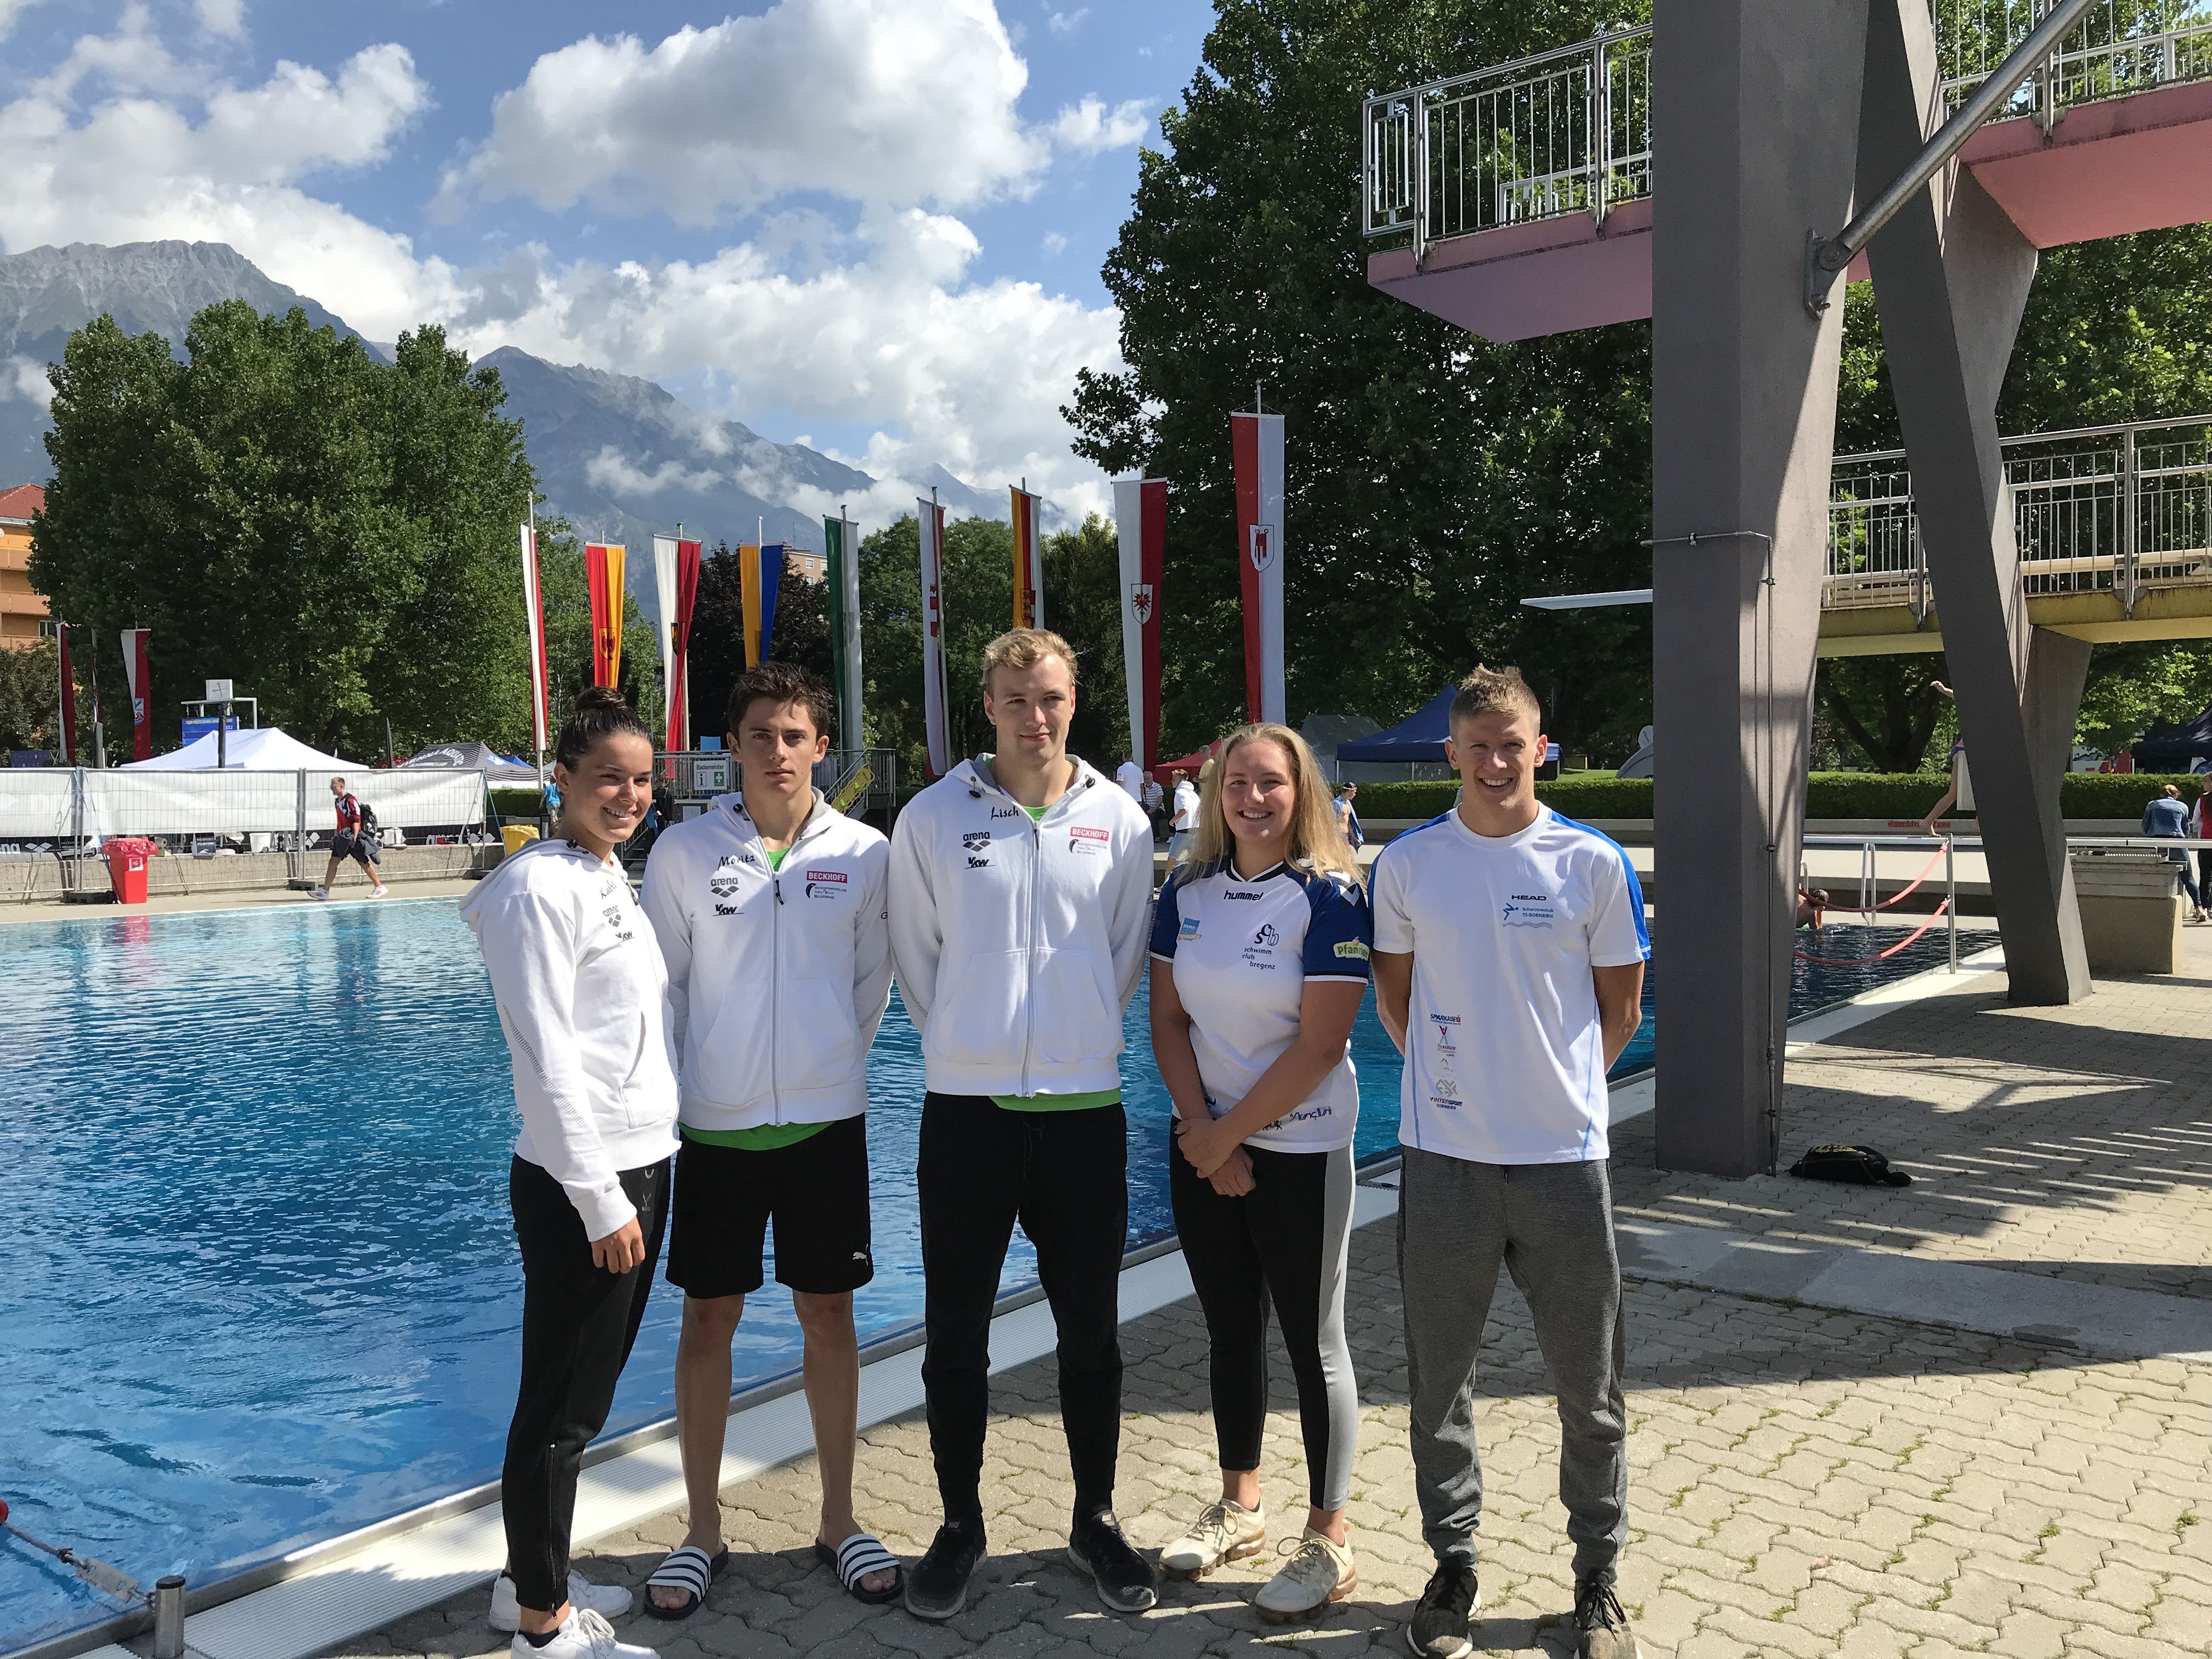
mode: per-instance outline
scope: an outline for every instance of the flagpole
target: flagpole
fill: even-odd
[[[531,694],[538,702],[538,707],[532,711],[534,760],[542,811],[544,798],[546,774],[540,729],[550,715],[550,687],[541,684],[536,659],[542,648],[542,597],[533,613],[526,615],[526,626],[537,635],[526,642],[532,659]],[[536,539],[533,491],[526,498],[532,556],[535,561],[538,550]],[[542,594],[542,565],[533,583]],[[544,665],[550,678],[550,662]]]

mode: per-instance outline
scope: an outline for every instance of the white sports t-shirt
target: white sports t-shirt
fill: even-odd
[[[1604,1159],[1608,1154],[1608,1101],[1600,1018],[1591,969],[1648,961],[1650,948],[1640,885],[1625,851],[1605,835],[1544,809],[1528,829],[1506,838],[1478,836],[1453,810],[1389,842],[1370,871],[1376,951],[1414,957],[1400,1134],[1404,1145],[1477,1163],[1511,1165]]]
[[[1217,1120],[1232,1109],[1298,1036],[1304,985],[1311,981],[1366,981],[1370,976],[1371,915],[1363,893],[1351,884],[1280,864],[1248,881],[1226,863],[1200,870],[1179,865],[1158,896],[1151,951],[1153,959],[1171,964],[1176,995],[1191,1018],[1191,1038],[1211,1115]],[[1277,1152],[1326,1153],[1352,1144],[1359,1099],[1347,1041],[1346,1054],[1303,1103],[1248,1138],[1246,1145]]]
[[[1194,831],[1200,801],[1198,791],[1192,784],[1186,781],[1176,785],[1173,796],[1173,828],[1179,831]]]

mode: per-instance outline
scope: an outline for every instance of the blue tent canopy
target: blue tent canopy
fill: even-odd
[[[1340,762],[1444,762],[1444,745],[1449,732],[1449,709],[1458,688],[1455,684],[1447,686],[1423,708],[1401,723],[1364,738],[1338,744],[1335,758]]]

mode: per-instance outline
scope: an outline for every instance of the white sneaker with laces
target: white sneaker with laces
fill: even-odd
[[[658,1659],[653,1649],[621,1642],[604,1616],[586,1607],[573,1607],[569,1615],[556,1630],[551,1640],[541,1647],[518,1631],[511,1639],[510,1659]]]
[[[1264,1547],[1266,1538],[1264,1509],[1248,1510],[1231,1500],[1223,1499],[1208,1505],[1189,1530],[1163,1550],[1158,1561],[1162,1572],[1181,1580],[1201,1577],[1228,1563],[1258,1553]]]
[[[388,890],[385,884],[380,883],[373,886],[371,895],[372,898],[380,898],[386,896]]]
[[[1254,1605],[1264,1620],[1287,1624],[1311,1618],[1349,1595],[1358,1584],[1357,1565],[1348,1545],[1340,1546],[1318,1532],[1308,1528],[1299,1540],[1284,1545],[1289,1558],[1255,1596]]]
[[[605,1620],[623,1616],[629,1612],[633,1604],[633,1593],[621,1585],[599,1585],[589,1583],[580,1575],[571,1571],[567,1578],[568,1598],[574,1608],[589,1611]],[[493,1629],[511,1633],[520,1631],[520,1607],[514,1580],[504,1571],[494,1580],[489,1619]]]

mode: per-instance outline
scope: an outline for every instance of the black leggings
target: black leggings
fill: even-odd
[[[594,1266],[581,1218],[558,1182],[542,1167],[516,1157],[510,1164],[510,1200],[525,1273],[521,1376],[501,1480],[509,1568],[521,1607],[550,1613],[565,1602],[574,1502],[582,1452],[605,1423],[618,1379],[639,1331],[658,1261],[667,1215],[669,1161],[624,1171],[619,1176],[645,1236],[643,1264],[620,1276]]]
[[[926,1295],[926,1350],[922,1371],[931,1444],[945,1517],[953,1522],[981,1519],[980,1480],[988,1412],[989,1331],[1003,1261],[1017,1220],[1036,1249],[1039,1275],[1056,1324],[1060,1401],[1079,1516],[1111,1507],[1118,1448],[1122,1363],[1118,1338],[1118,1280],[1127,1231],[1126,1119],[1120,1105],[1037,1113],[1002,1109],[986,1097],[932,1093],[925,1097],[917,1175]]]
[[[1352,1150],[1297,1154],[1249,1147],[1255,1188],[1242,1197],[1224,1197],[1198,1175],[1176,1143],[1170,1151],[1171,1201],[1179,1238],[1206,1322],[1211,1344],[1211,1389],[1220,1467],[1227,1472],[1258,1468],[1269,1397],[1267,1334],[1271,1301],[1280,1326],[1296,1382],[1312,1506],[1328,1511],[1345,1506],[1357,1447],[1358,1397],[1343,1321],[1353,1180]]]

